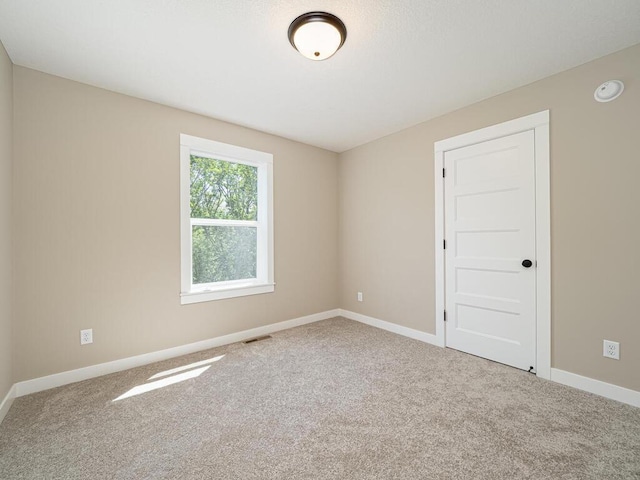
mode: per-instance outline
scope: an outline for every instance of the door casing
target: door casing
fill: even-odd
[[[537,376],[550,380],[551,372],[551,301],[550,278],[550,166],[549,129],[549,109],[523,117],[439,141],[434,144],[435,212],[435,280],[436,296],[435,301],[436,341],[439,346],[445,347],[445,257],[444,242],[445,238],[444,209],[445,205],[443,169],[445,152],[467,146],[530,130],[534,131],[535,181],[535,197],[536,212],[535,217],[537,270],[536,279],[536,350]]]

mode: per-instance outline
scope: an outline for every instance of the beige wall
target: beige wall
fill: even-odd
[[[640,391],[640,320],[634,302],[640,282],[640,228],[638,223],[640,152],[640,45],[337,155],[273,136],[18,67],[14,67],[14,235],[16,272],[14,278],[14,382],[192,342],[339,307],[434,334],[433,142],[545,109],[551,109],[552,257],[552,366]],[[186,306],[179,305],[178,133],[191,134],[273,153],[275,160],[276,293]],[[2,193],[10,192],[11,123],[10,106],[11,65],[5,55],[1,60],[3,116],[0,131]],[[621,99],[610,104],[598,104],[591,98],[596,85],[611,78],[621,78],[628,87]],[[602,339],[620,340],[622,359],[618,362],[602,358]],[[5,366],[9,364],[8,296],[0,324]],[[81,328],[94,328],[95,344],[79,346],[78,333]],[[0,241],[5,263],[9,258],[8,232]],[[11,377],[0,368],[0,388],[9,386]],[[9,266],[3,269],[4,295],[9,289]],[[364,291],[364,303],[356,302],[356,291]]]
[[[237,126],[15,66],[15,143],[15,251],[17,267],[15,277],[15,382],[188,343],[332,309],[338,308],[337,223],[337,154]],[[274,158],[275,269],[276,293],[180,306],[179,187],[179,133],[190,134],[272,153]],[[79,346],[79,329],[94,328],[94,345]]]
[[[12,339],[11,326],[12,316],[11,293],[12,284],[11,225],[12,169],[13,75],[12,71],[13,66],[2,45],[0,42],[0,403],[12,386]]]
[[[419,330],[435,334],[434,301],[434,235],[433,146],[435,141],[550,108],[551,122],[552,366],[558,368],[640,391],[640,315],[636,300],[640,291],[640,213],[640,45],[628,49],[424,123],[340,154],[340,213],[341,307]],[[606,105],[593,101],[593,91],[603,80],[622,79],[627,86],[622,98]],[[602,339],[621,341],[621,361],[615,361],[602,357]],[[356,291],[364,291],[364,303],[356,302]]]

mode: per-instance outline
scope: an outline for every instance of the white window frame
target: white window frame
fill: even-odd
[[[274,277],[273,190],[273,155],[263,152],[188,135],[180,134],[180,219],[181,241],[181,304],[187,304],[274,292]],[[190,204],[190,160],[192,154],[218,160],[249,165],[257,167],[258,195],[258,217],[256,221],[214,220],[204,219],[192,220]],[[252,226],[257,228],[257,267],[256,278],[194,285],[192,281],[192,225]]]

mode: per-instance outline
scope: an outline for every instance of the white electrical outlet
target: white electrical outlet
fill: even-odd
[[[80,331],[80,344],[82,345],[89,344],[93,343],[93,338],[92,329],[86,329]]]
[[[619,342],[610,341],[608,340],[604,340],[603,345],[603,356],[609,358],[620,360],[620,346]]]
[[[362,302],[363,300],[363,293],[361,292],[357,292],[357,298],[358,302]]]

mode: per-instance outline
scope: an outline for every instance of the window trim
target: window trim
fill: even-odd
[[[180,223],[181,245],[181,305],[273,292],[275,287],[274,278],[273,186],[273,155],[271,154],[189,135],[180,134]],[[213,220],[212,224],[234,226],[254,226],[258,229],[256,278],[194,285],[192,283],[192,224],[190,202],[190,159],[193,154],[234,163],[239,163],[258,167],[258,217],[257,221]],[[196,224],[201,224],[203,220],[196,220]]]

